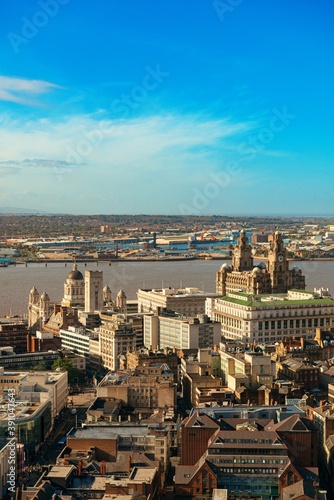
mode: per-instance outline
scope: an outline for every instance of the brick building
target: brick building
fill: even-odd
[[[278,378],[286,378],[294,381],[300,385],[304,390],[308,391],[319,387],[319,368],[311,363],[303,360],[299,358],[290,357],[282,361],[277,363],[277,372]]]
[[[248,491],[253,495],[258,495],[267,500],[278,497],[280,488],[304,478],[302,470],[311,468],[316,476],[316,431],[311,422],[307,419],[296,414],[275,423],[272,418],[236,418],[232,409],[228,412],[232,418],[221,417],[217,419],[196,410],[192,415],[182,422],[182,442],[181,465],[176,467],[175,483],[178,494],[195,496],[212,493],[214,482],[213,476],[216,477],[218,488],[226,488],[230,494],[235,491]],[[207,485],[205,489],[200,488],[200,483],[203,473]]]

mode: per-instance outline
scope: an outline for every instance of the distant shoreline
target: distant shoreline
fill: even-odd
[[[71,264],[74,262],[88,264],[93,264],[100,265],[98,264],[123,262],[121,263],[130,262],[165,262],[182,261],[205,260],[231,260],[231,257],[226,255],[218,256],[213,256],[209,255],[195,256],[181,256],[159,257],[138,257],[120,258],[102,259],[100,260],[94,259],[43,259],[38,260],[18,261],[7,264],[10,266],[23,266],[31,264],[47,264],[58,263]],[[328,258],[290,259],[287,261],[296,263],[301,262],[311,261],[318,262],[329,262],[334,261],[334,257]],[[254,260],[260,260],[264,258],[259,256],[254,258]]]

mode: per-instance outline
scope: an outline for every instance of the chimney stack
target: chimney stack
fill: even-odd
[[[106,474],[106,462],[107,461],[103,460],[100,465],[100,475],[105,476]]]

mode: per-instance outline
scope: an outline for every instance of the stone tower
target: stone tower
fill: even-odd
[[[35,325],[39,319],[39,306],[40,298],[39,293],[35,287],[34,287],[30,290],[29,294],[28,309],[28,327],[31,328]]]
[[[225,296],[226,294],[226,289],[227,273],[231,273],[231,266],[230,266],[226,263],[224,263],[216,274],[216,294],[219,296]]]
[[[85,312],[91,312],[98,311],[102,310],[103,306],[103,271],[85,271]]]
[[[103,289],[103,303],[106,305],[110,305],[112,304],[111,291],[110,287],[106,284]]]
[[[271,281],[272,293],[285,293],[293,285],[290,282],[290,278],[289,265],[281,233],[278,231],[276,231],[272,240],[268,254],[268,270],[271,277]]]
[[[239,239],[237,245],[235,246],[232,258],[232,270],[239,272],[244,271],[248,271],[253,269],[253,263],[252,248],[248,241],[245,230],[241,230]]]
[[[126,314],[127,310],[127,299],[124,291],[121,289],[118,293],[116,297],[115,305],[118,312],[125,314]]]
[[[40,298],[40,315],[41,321],[44,321],[49,318],[50,312],[50,299],[47,293],[45,292],[43,292]]]

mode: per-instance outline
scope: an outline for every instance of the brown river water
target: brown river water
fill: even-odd
[[[187,286],[197,287],[208,292],[215,292],[215,274],[221,265],[227,261],[213,260],[170,261],[113,262],[110,267],[107,262],[96,265],[96,263],[78,263],[78,269],[84,274],[84,270],[102,270],[104,274],[104,284],[108,284],[112,291],[113,300],[118,292],[122,287],[129,299],[136,299],[136,291],[140,288],[153,288]],[[40,294],[46,290],[52,302],[60,301],[63,295],[64,282],[71,269],[70,263],[65,267],[64,263],[48,263],[47,267],[43,264],[29,264],[27,268],[23,265],[11,266],[4,268],[0,268],[0,317],[10,314],[26,314],[27,310],[29,290],[35,285]],[[310,290],[321,287],[329,288],[334,296],[334,261],[301,261],[297,263],[290,263],[290,267],[296,265],[302,269],[306,279],[306,288]]]

